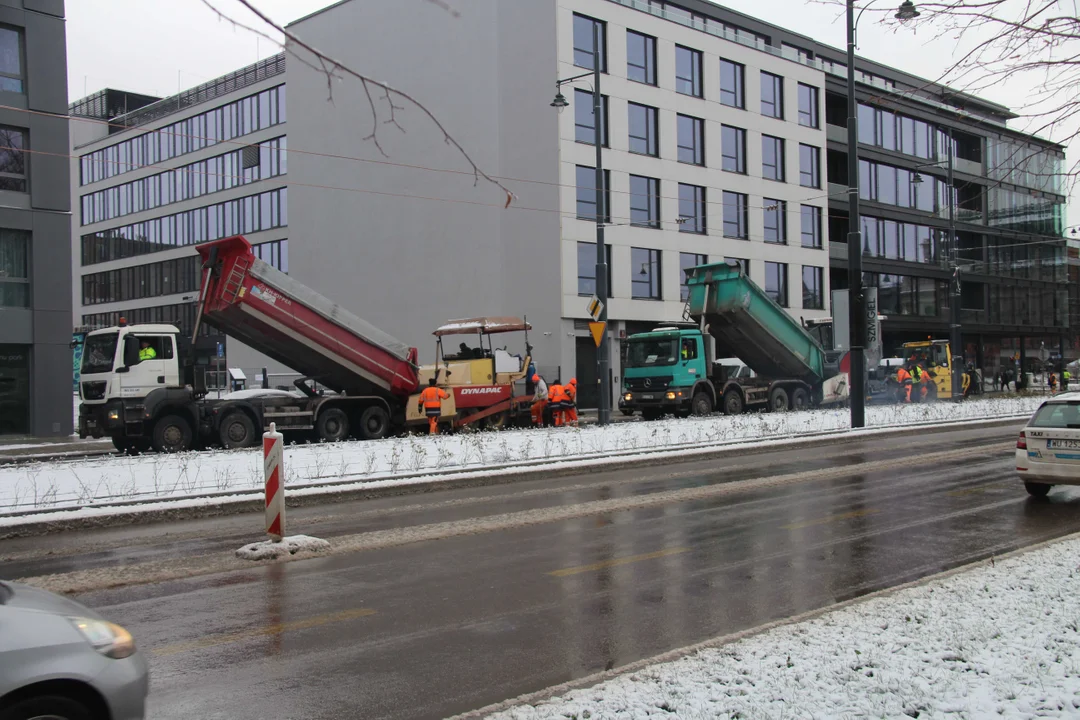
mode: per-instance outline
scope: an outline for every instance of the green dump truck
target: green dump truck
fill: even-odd
[[[624,413],[639,411],[648,419],[667,414],[708,414],[719,408],[727,414],[738,414],[748,409],[765,407],[773,412],[846,402],[848,398],[848,375],[840,370],[840,353],[827,353],[812,335],[745,275],[737,261],[699,266],[688,271],[689,296],[686,315],[693,323],[668,326],[629,337],[623,372],[624,385],[619,404]],[[717,346],[728,356],[738,357],[752,373],[717,360]]]

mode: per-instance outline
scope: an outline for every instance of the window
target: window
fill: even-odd
[[[0,190],[8,190],[22,192],[27,192],[26,164],[24,150],[26,150],[26,136],[24,132],[13,128],[0,127]]]
[[[676,92],[697,97],[702,97],[702,52],[676,45]]]
[[[748,221],[747,217],[748,211],[748,198],[746,194],[728,191],[723,191],[723,210],[724,236],[739,239],[748,239]]]
[[[764,242],[782,244],[787,242],[786,231],[786,201],[768,198],[763,198],[764,230]]]
[[[575,89],[575,141],[592,145],[595,140],[594,109],[594,100],[592,92]],[[601,95],[601,142],[603,146],[608,147],[608,99],[607,95]]]
[[[629,150],[630,152],[658,157],[658,134],[657,130],[658,108],[628,102]]]
[[[0,307],[16,307],[25,308],[30,307],[29,257],[30,237],[29,232],[16,230],[0,229]]]
[[[642,227],[660,228],[659,194],[659,179],[634,175],[630,175],[630,215],[631,225]]]
[[[765,286],[766,294],[778,304],[782,307],[788,307],[787,286],[787,275],[788,265],[785,263],[765,262],[765,270],[766,282]]]
[[[745,66],[741,64],[721,59],[720,64],[721,85],[720,92],[720,102],[725,105],[741,109],[745,109],[745,94],[744,90]]]
[[[577,246],[578,276],[578,295],[590,297],[596,293],[596,244],[579,242]],[[611,245],[605,243],[606,259],[608,270],[609,285],[612,276]]]
[[[23,82],[22,37],[21,31],[10,27],[0,26],[0,91],[22,93],[24,89]]]
[[[762,134],[762,175],[764,179],[785,181],[784,160],[784,139]]]
[[[746,174],[746,130],[732,126],[722,125],[722,170]]]
[[[679,232],[706,234],[706,191],[704,187],[679,183]]]
[[[680,358],[684,361],[697,359],[698,355],[698,344],[695,338],[691,337],[686,337],[681,340],[680,345]]]
[[[820,207],[813,206],[801,205],[801,243],[803,247],[820,249],[822,246],[822,231],[821,227],[822,211]]]
[[[800,83],[798,85],[798,98],[799,102],[798,121],[800,125],[813,128],[819,128],[819,88],[801,83]]]
[[[802,270],[803,294],[802,308],[807,309],[813,309],[820,310],[824,309],[823,292],[823,268],[814,266],[803,266]]]
[[[688,281],[687,271],[692,268],[709,263],[707,255],[703,254],[689,253],[679,253],[680,271],[680,301],[684,302],[688,299],[689,293],[687,281]]]
[[[656,38],[628,30],[627,35],[627,79],[637,82],[652,85],[657,85],[656,70]]]
[[[595,167],[576,166],[577,208],[577,218],[595,222],[597,213],[596,204],[596,171]],[[602,222],[610,223],[611,212],[610,195],[610,171],[604,169],[604,211],[602,215]]]
[[[677,119],[677,131],[678,161],[703,166],[705,162],[704,151],[704,121],[699,118],[678,114]]]
[[[594,69],[593,61],[594,55],[594,26],[598,26],[600,68],[601,72],[607,72],[606,57],[606,23],[592,18],[574,13],[573,19],[573,33],[574,65],[589,69]]]
[[[631,297],[635,299],[641,299],[662,300],[660,280],[660,263],[661,259],[659,250],[631,247],[631,268],[632,272],[631,285]]]
[[[768,72],[761,71],[761,114],[768,117],[783,119],[784,115],[783,98],[783,78]]]
[[[820,152],[819,148],[803,144],[800,144],[800,185],[806,187],[821,188],[820,170]]]

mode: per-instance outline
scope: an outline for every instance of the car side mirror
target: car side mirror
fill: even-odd
[[[138,338],[133,335],[128,335],[124,337],[123,354],[123,362],[124,366],[129,367],[136,365],[140,362],[139,355],[140,349],[139,347],[140,343]]]

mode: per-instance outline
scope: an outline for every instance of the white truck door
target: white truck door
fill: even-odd
[[[167,379],[166,374],[168,365],[172,365],[175,373],[175,365],[172,335],[151,335],[137,334],[140,348],[140,357],[138,363],[128,366],[128,371],[119,376],[122,397],[136,398],[145,397],[152,391],[160,387],[165,387]]]

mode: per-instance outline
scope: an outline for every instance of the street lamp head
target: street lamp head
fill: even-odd
[[[895,15],[895,19],[902,21],[911,20],[921,15],[912,0],[904,0]]]
[[[916,171],[913,176],[911,180],[912,184],[921,184],[923,181],[922,175]]]
[[[569,106],[569,103],[564,95],[559,91],[556,95],[554,99],[550,104],[551,106],[556,108],[560,111]]]

